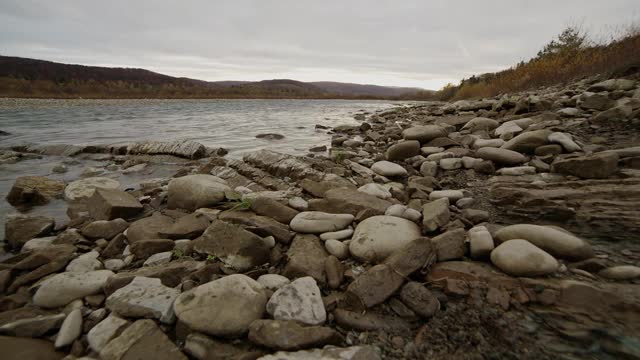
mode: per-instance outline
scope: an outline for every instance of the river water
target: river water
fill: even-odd
[[[0,130],[10,133],[10,136],[0,136],[0,148],[26,144],[74,144],[78,145],[123,144],[144,140],[170,141],[175,140],[193,140],[210,147],[223,147],[230,151],[228,156],[239,157],[245,152],[266,149],[297,155],[306,153],[310,147],[329,144],[330,138],[326,130],[315,130],[315,124],[331,127],[344,124],[359,124],[354,118],[355,114],[366,112],[371,113],[397,106],[402,103],[385,101],[317,100],[46,100],[0,99]],[[69,172],[64,174],[52,174],[52,167],[65,160],[59,157],[44,157],[40,159],[27,160],[14,164],[0,164],[0,242],[4,237],[4,225],[7,215],[18,211],[4,200],[17,176],[40,175],[69,182],[77,179],[84,168],[97,165],[87,161],[74,165],[69,165]],[[53,216],[57,218],[65,217],[66,204],[61,200],[48,205],[29,209],[29,213]],[[286,136],[281,140],[258,139],[254,136],[262,133],[277,133]],[[122,174],[104,174],[121,180]],[[158,177],[159,169],[147,176]]]

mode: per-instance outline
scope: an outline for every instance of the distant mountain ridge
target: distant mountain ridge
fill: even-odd
[[[18,57],[0,56],[0,97],[107,98],[284,98],[370,98],[391,99],[398,98],[411,99],[412,94],[423,96],[431,91],[417,88],[392,87],[334,82],[303,82],[286,79],[277,79],[252,82],[246,81],[215,81],[211,82],[183,77],[174,77],[139,68],[117,68],[58,63],[50,61]]]

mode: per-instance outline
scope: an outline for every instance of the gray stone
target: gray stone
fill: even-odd
[[[127,229],[130,225],[123,219],[115,219],[110,221],[106,220],[100,220],[89,223],[80,230],[81,234],[89,239],[95,240],[96,239],[104,239],[109,240],[113,238]]]
[[[373,216],[359,223],[355,230],[353,237],[349,245],[349,249],[352,255],[361,261],[372,262],[378,262],[383,260],[393,252],[401,248],[422,235],[420,229],[414,222],[405,219],[391,216]]]
[[[109,341],[115,337],[125,328],[130,324],[130,322],[117,316],[113,313],[93,327],[87,334],[87,342],[92,350],[99,353]]]
[[[513,239],[523,239],[538,247],[556,257],[578,260],[589,258],[594,256],[591,246],[585,241],[577,237],[565,230],[554,227],[526,224],[518,224],[509,226],[502,228],[495,233],[494,238],[500,243]]]
[[[600,271],[598,275],[605,278],[615,280],[631,280],[635,279],[640,278],[640,267],[631,265],[620,265],[618,266],[610,267]]]
[[[445,129],[439,126],[435,125],[426,125],[424,126],[417,126],[406,129],[402,132],[403,138],[407,140],[417,140],[421,143],[426,143],[434,139],[447,136],[447,133]]]
[[[69,345],[79,337],[82,332],[82,313],[80,309],[75,309],[68,314],[63,323],[57,335],[54,346],[58,348],[64,347]]]
[[[408,176],[407,170],[403,167],[397,164],[393,163],[389,161],[378,161],[371,166],[371,170],[375,172],[376,174],[388,177],[404,176]]]
[[[129,193],[116,189],[102,189],[98,188],[94,192],[93,196],[87,201],[89,213],[91,217],[97,220],[111,220],[119,218],[126,219],[134,216],[142,210],[142,204],[134,197]]]
[[[425,318],[431,318],[440,308],[440,304],[437,297],[430,291],[421,284],[417,282],[411,281],[403,286],[400,292],[400,297],[403,303],[416,313]]]
[[[276,320],[294,320],[311,325],[320,325],[324,323],[326,319],[326,312],[322,300],[320,291],[314,279],[310,277],[304,277],[293,281],[279,289],[272,295],[266,307],[268,313]]]
[[[84,273],[71,273],[69,272],[61,273],[42,281],[33,298],[33,303],[38,306],[46,308],[53,308],[63,306],[76,299],[101,292],[108,279],[115,274],[111,271],[107,270],[98,270]]]
[[[204,157],[206,153],[206,148],[200,143],[193,141],[176,141],[170,142],[148,141],[134,143],[128,146],[127,150],[129,154],[165,155],[170,155],[190,159],[198,159]]]
[[[449,200],[447,197],[445,197],[430,202],[425,204],[422,209],[423,221],[423,226],[427,232],[432,232],[446,225],[450,221]]]
[[[549,274],[555,272],[558,268],[558,262],[550,255],[543,250],[525,240],[519,239],[505,241],[491,252],[491,260],[493,264],[506,273],[515,276],[536,276]]]
[[[167,360],[189,360],[152,320],[146,319],[144,320],[138,320],[128,327],[117,337],[111,340],[100,352],[100,359],[105,360],[131,360],[142,359]]]
[[[615,153],[605,153],[603,152],[590,155],[554,161],[551,166],[552,172],[575,176],[587,179],[602,179],[608,177],[617,171],[619,156]]]
[[[307,233],[313,233],[317,234],[341,230],[345,228],[354,221],[354,216],[350,214],[332,214],[315,211],[311,211],[307,212],[301,212],[293,218],[290,224],[290,228],[296,232]]]
[[[136,276],[129,284],[117,290],[106,299],[106,307],[113,312],[125,317],[144,318],[152,318],[159,319],[162,323],[170,324],[175,321],[173,306],[174,301],[180,294],[179,290],[167,287],[162,284],[160,279],[154,278],[149,278]]]
[[[523,155],[518,152],[502,148],[495,148],[485,147],[477,150],[475,154],[476,157],[486,160],[490,160],[498,164],[505,165],[517,165],[526,162],[527,160],[526,156]]]
[[[328,327],[312,326],[306,326],[294,321],[270,320],[256,320],[251,324],[248,336],[249,340],[256,344],[266,347],[279,350],[296,350],[320,346],[330,344],[336,344],[340,342],[340,335],[334,330]]]
[[[254,280],[245,275],[234,274],[204,284],[183,293],[176,300],[174,306],[175,313],[179,320],[192,329],[216,336],[232,337],[241,336],[247,332],[252,322],[261,318],[264,314],[267,297],[264,287]],[[290,285],[285,285],[277,292]]]
[[[225,199],[225,191],[231,190],[225,181],[215,176],[203,174],[197,174],[193,175],[189,175],[171,180],[168,187],[168,197],[167,204],[169,208],[173,209],[178,208],[193,211],[198,209],[215,205]]]
[[[431,239],[433,245],[437,254],[437,258],[439,262],[461,258],[465,255],[465,229],[456,229],[454,230],[448,231]]]
[[[83,199],[87,199],[93,196],[96,189],[118,189],[120,185],[119,181],[104,177],[90,177],[74,181],[67,185],[64,191],[65,198],[70,201],[77,201]]]
[[[387,160],[392,161],[401,161],[412,157],[420,154],[420,143],[416,140],[409,140],[400,142],[391,146],[387,149],[386,156]]]
[[[54,199],[62,197],[64,189],[64,184],[60,181],[54,180],[39,176],[23,176],[16,179],[6,198],[8,203],[14,206],[19,206],[24,205],[28,206],[39,205],[43,205]]]
[[[548,144],[548,138],[551,132],[550,130],[536,130],[534,131],[529,131],[521,134],[506,142],[501,148],[503,149],[510,150],[522,153],[534,153],[535,149],[540,146]]]
[[[289,278],[295,278],[308,276],[312,277],[317,281],[321,283],[325,283],[326,279],[324,263],[325,259],[328,255],[323,245],[317,236],[308,234],[304,235],[300,234],[294,238],[287,252],[287,256],[288,260],[282,272],[283,275]]]
[[[382,359],[379,353],[374,347],[367,345],[361,345],[359,346],[353,346],[344,348],[340,347],[327,346],[322,349],[303,350],[294,352],[277,352],[271,355],[267,355],[259,358],[258,360],[358,360],[362,359],[373,360],[378,360]]]
[[[488,257],[494,248],[494,243],[493,238],[487,228],[483,226],[476,226],[468,231],[467,235],[469,239],[470,247],[470,254],[471,258],[476,259],[483,259]]]

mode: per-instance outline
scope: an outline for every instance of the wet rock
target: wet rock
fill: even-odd
[[[51,232],[55,226],[55,222],[53,218],[41,216],[8,215],[5,225],[5,241],[13,248],[19,249],[28,241],[34,238],[45,236]]]
[[[326,319],[326,314],[320,291],[314,279],[310,277],[304,277],[293,281],[289,284],[284,286],[275,292],[268,301],[266,308],[268,313],[276,320],[294,320],[311,325],[319,325],[324,323]]]
[[[174,308],[176,316],[190,328],[199,331],[216,336],[233,337],[239,336],[247,332],[252,322],[262,318],[267,300],[264,287],[254,280],[244,275],[234,274],[204,284],[181,294],[175,301]]]
[[[128,228],[126,236],[130,245],[140,240],[151,239],[160,239],[164,237],[160,233],[169,228],[174,222],[174,221],[171,217],[163,215],[157,211],[151,216],[132,222]]]
[[[256,235],[237,226],[218,220],[214,220],[201,237],[194,240],[194,251],[218,257],[222,261],[228,266],[238,271],[245,271],[268,262],[270,250],[261,237]]]
[[[526,240],[518,239],[506,241],[494,249],[491,253],[491,262],[503,271],[514,276],[533,276],[546,275],[555,272],[558,268],[558,262],[550,255],[541,249]]]
[[[617,171],[618,167],[617,167],[619,156],[615,153],[596,153],[596,154],[554,161],[551,166],[552,172],[576,176],[587,179],[600,179],[608,177]]]
[[[120,185],[119,181],[104,177],[90,177],[74,181],[67,185],[64,191],[65,198],[70,201],[74,201],[91,198],[97,188],[104,189],[118,189]]]
[[[130,154],[164,155],[170,155],[190,159],[198,159],[204,157],[206,152],[204,145],[193,141],[179,141],[169,142],[149,141],[145,141],[132,144],[128,146],[127,151]]]
[[[526,224],[519,224],[505,227],[499,230],[495,234],[495,239],[500,243],[513,239],[523,239],[556,257],[569,259],[580,260],[595,256],[591,246],[585,241],[564,230],[557,228],[545,226]]]
[[[204,214],[198,213],[194,213],[182,217],[178,219],[171,225],[167,228],[159,231],[159,234],[163,237],[176,240],[181,239],[194,239],[201,235],[207,229],[210,224],[209,219]]]
[[[631,280],[635,279],[640,278],[640,267],[631,265],[621,265],[604,269],[597,274],[605,278],[615,280]]]
[[[99,270],[83,273],[73,273],[67,272],[58,274],[43,281],[33,297],[33,303],[38,306],[46,308],[53,308],[63,306],[76,299],[101,292],[103,287],[109,278],[115,274],[111,271],[107,270]]]
[[[421,284],[417,282],[412,281],[403,286],[400,292],[400,297],[404,303],[416,313],[425,318],[431,318],[440,308],[440,303],[435,295]]]
[[[261,215],[270,217],[281,223],[285,224],[289,224],[291,221],[299,212],[275,200],[268,198],[263,197],[259,197],[251,202],[251,209],[258,214]]]
[[[255,136],[255,137],[259,139],[274,140],[281,140],[285,138],[285,136],[280,134],[274,133],[265,133],[263,134],[259,134]]]
[[[290,224],[291,229],[297,232],[306,233],[313,233],[317,234],[340,230],[345,228],[354,221],[354,216],[350,214],[332,214],[315,211],[310,211],[306,212],[301,212],[293,218]]]
[[[377,174],[383,176],[391,177],[402,176],[407,176],[408,174],[406,169],[399,165],[388,161],[378,161],[371,166],[371,170]]]
[[[56,338],[54,346],[58,348],[64,347],[69,345],[82,334],[82,313],[80,309],[75,309],[69,313],[69,314],[65,319],[60,329]]]
[[[475,154],[476,157],[486,160],[490,160],[498,164],[505,165],[517,165],[526,162],[527,158],[523,155],[518,152],[502,148],[495,148],[483,147],[485,148],[478,149]]]
[[[2,350],[2,356],[3,360],[58,360],[63,358],[67,354],[58,351],[57,353],[52,342],[44,340],[18,337],[0,336],[0,347]]]
[[[421,236],[420,228],[414,223],[408,220],[391,216],[373,216],[359,223],[355,230],[353,237],[349,245],[349,249],[352,255],[361,261],[372,262],[378,262],[383,260],[395,251]]]
[[[143,277],[135,277],[132,282],[116,291],[106,299],[106,307],[111,311],[122,316],[137,318],[154,318],[159,320],[164,323],[170,324],[175,321],[175,317],[173,309],[173,303],[180,293],[179,290],[167,287],[162,284],[160,279],[156,279]]]
[[[97,220],[111,220],[119,218],[126,219],[134,216],[142,210],[142,204],[134,197],[129,193],[115,189],[96,189],[92,197],[87,202],[90,216]]]
[[[39,176],[24,176],[16,179],[6,198],[9,203],[14,206],[29,205],[29,206],[45,204],[56,198],[61,198],[64,191],[64,184],[60,181],[54,180]]]
[[[439,262],[461,258],[465,255],[465,233],[464,229],[454,229],[446,232],[431,239],[431,241],[437,254],[437,258]]]
[[[92,222],[83,227],[80,231],[82,235],[89,239],[95,240],[96,239],[104,239],[108,240],[113,238],[124,231],[129,227],[129,223],[123,219],[119,218],[112,220],[100,220]]]
[[[503,149],[510,150],[522,153],[534,153],[535,149],[540,146],[546,145],[548,142],[548,138],[552,131],[546,130],[536,130],[534,131],[529,131],[521,134],[506,142],[501,148]]]
[[[321,346],[329,344],[339,344],[341,336],[336,331],[328,327],[314,326],[305,326],[295,321],[273,320],[256,320],[250,325],[248,339],[254,343],[266,347],[278,350],[297,350]]]
[[[92,328],[87,334],[87,342],[92,350],[99,353],[109,341],[110,341],[126,328],[130,323],[130,322],[117,316],[112,313],[107,317]]]
[[[328,255],[318,237],[314,235],[296,235],[292,242],[287,254],[288,260],[282,274],[288,278],[295,278],[309,276],[313,278],[320,283],[326,283],[325,264],[325,260]]]
[[[400,161],[420,154],[420,143],[415,140],[409,140],[400,142],[391,146],[387,149],[386,156],[387,160],[392,161]]]
[[[351,214],[355,216],[362,211],[368,211],[373,214],[380,215],[384,214],[385,210],[392,204],[389,201],[381,199],[371,195],[345,188],[340,188],[327,191],[324,196],[328,203],[329,207],[334,213]],[[338,228],[333,230],[326,230],[329,231],[339,230]]]
[[[105,360],[131,360],[143,358],[162,360],[187,360],[187,358],[179,349],[152,320],[146,319],[144,320],[138,320],[128,327],[117,337],[111,340],[100,352],[100,359]]]
[[[424,126],[417,126],[406,129],[402,132],[403,138],[407,140],[416,140],[423,144],[428,142],[434,139],[447,136],[447,133],[445,129],[439,126],[435,125],[426,125]]]
[[[450,219],[449,204],[449,199],[445,197],[428,203],[424,205],[422,210],[423,214],[423,226],[427,231],[431,232],[436,230],[442,227],[448,223]]]
[[[193,175],[189,175],[174,179],[169,182],[167,206],[172,209],[178,208],[193,211],[201,208],[205,208],[217,204],[225,199],[225,191],[231,190],[227,185],[225,181],[215,176],[203,174],[197,174]]]

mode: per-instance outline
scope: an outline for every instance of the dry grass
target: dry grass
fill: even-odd
[[[567,82],[581,78],[614,72],[635,65],[640,65],[640,29],[637,25],[627,28],[622,36],[611,37],[605,42],[596,43],[592,41],[585,42],[583,46],[568,49],[554,53],[540,55],[529,61],[497,73],[487,74],[464,81],[453,89],[450,87],[440,90],[442,100],[451,100],[490,97],[505,93],[517,92]]]

